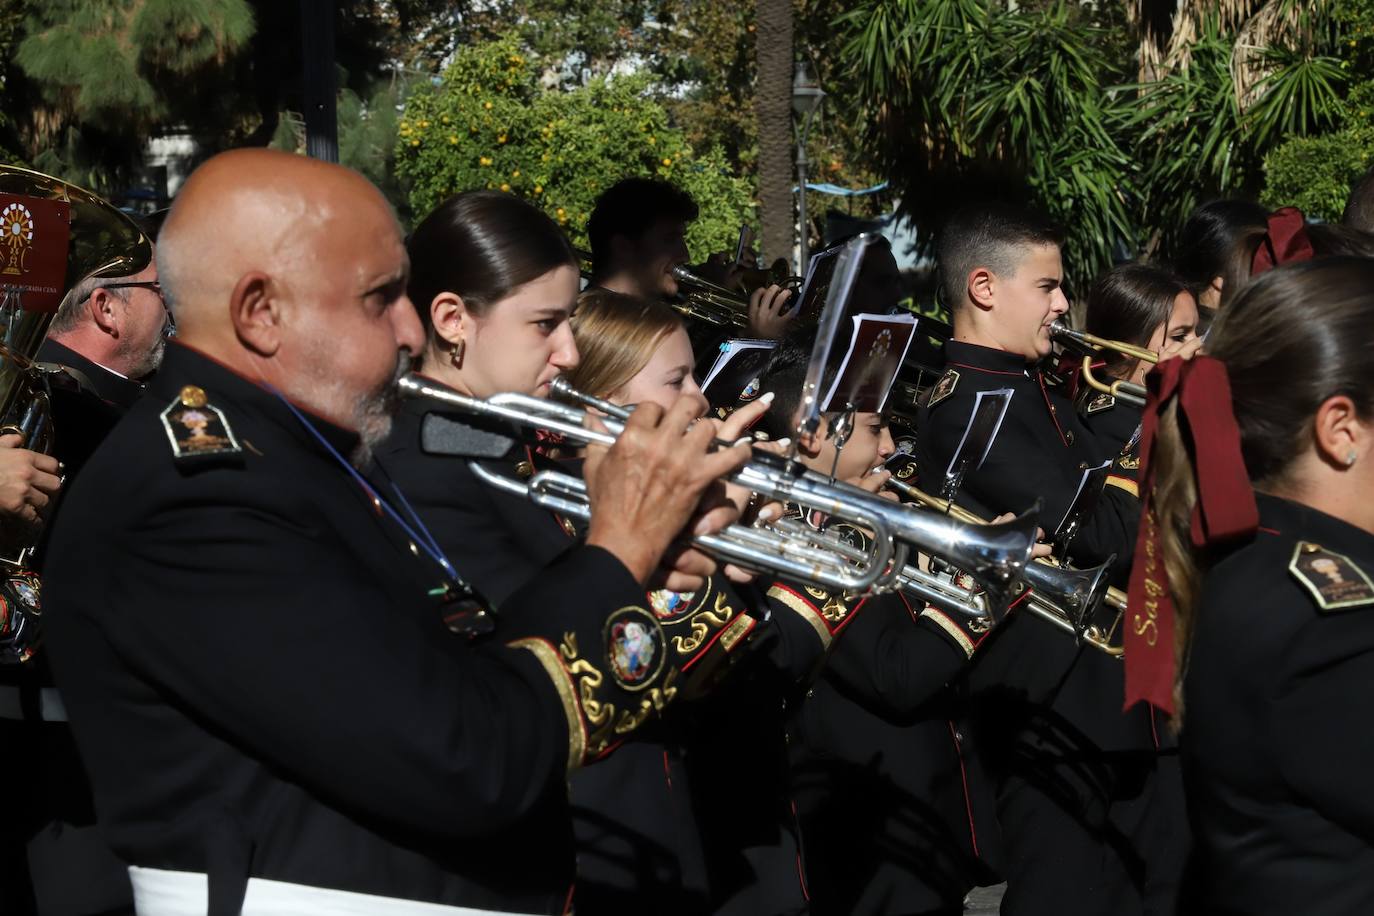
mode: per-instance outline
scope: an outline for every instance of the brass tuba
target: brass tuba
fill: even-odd
[[[87,277],[124,277],[146,268],[153,258],[152,242],[130,217],[93,193],[51,176],[12,165],[0,165],[0,434],[20,434],[27,449],[48,454],[54,444],[50,410],[50,387],[62,368],[38,363],[34,358],[65,295]],[[28,568],[39,541],[39,532],[4,530],[0,534],[0,663],[26,662],[38,644],[41,609],[38,577]]]

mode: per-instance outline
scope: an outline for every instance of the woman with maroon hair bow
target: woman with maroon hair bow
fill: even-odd
[[[1166,363],[1150,376],[1143,445],[1142,491],[1146,496],[1127,618],[1127,704],[1143,699],[1177,715],[1196,846],[1191,893],[1195,911],[1213,914],[1374,913],[1374,719],[1363,699],[1374,679],[1374,477],[1374,270],[1374,259],[1335,257],[1293,264],[1259,276],[1222,314],[1209,339],[1209,356]]]

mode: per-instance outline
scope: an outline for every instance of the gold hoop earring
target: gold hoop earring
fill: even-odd
[[[461,338],[457,342],[453,344],[450,355],[450,359],[451,363],[454,368],[461,368],[465,353],[465,340]]]

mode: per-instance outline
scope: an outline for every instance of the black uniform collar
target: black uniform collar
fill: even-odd
[[[1030,368],[1022,355],[1007,351],[949,339],[945,344],[946,367],[964,368],[997,374],[1013,375],[1026,377]]]
[[[76,351],[52,339],[46,339],[36,354],[37,361],[56,363],[76,370],[88,380],[96,395],[124,410],[131,407],[143,393],[145,386],[138,381],[118,374],[102,366]]]
[[[292,433],[296,437],[317,447],[315,440],[277,395],[259,383],[246,378],[208,355],[172,338],[167,346],[162,366],[148,386],[148,396],[160,403],[169,404],[176,399],[184,386],[191,385],[204,389],[211,403],[222,409],[228,404],[240,405],[271,419]],[[360,436],[320,417],[301,405],[296,405],[320,434],[343,455],[348,456],[359,444]],[[231,412],[229,418],[231,424],[234,418]]]
[[[1278,535],[1286,539],[1311,541],[1329,549],[1359,557],[1364,560],[1374,561],[1374,535],[1311,507],[1272,495],[1257,492],[1256,496],[1260,519],[1260,530],[1265,533]]]

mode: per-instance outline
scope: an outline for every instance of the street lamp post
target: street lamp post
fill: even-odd
[[[806,194],[808,175],[808,163],[806,153],[806,142],[814,115],[819,108],[825,96],[817,80],[811,74],[806,60],[797,61],[792,88],[792,107],[797,118],[796,133],[797,139],[796,162],[798,187],[799,239],[799,274],[805,273],[809,259],[806,208]]]

